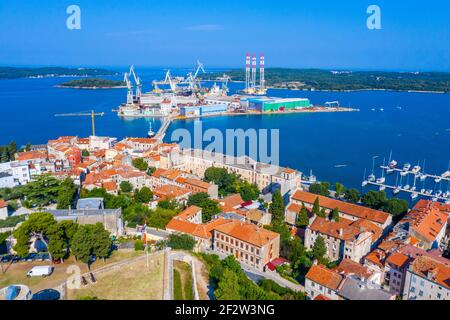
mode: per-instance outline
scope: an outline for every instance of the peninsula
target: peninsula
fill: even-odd
[[[0,67],[0,79],[7,79],[30,78],[36,78],[59,77],[78,77],[107,76],[118,75],[119,73],[112,71],[103,69],[91,68],[75,68],[53,67],[30,68],[18,67]]]
[[[332,70],[312,69],[298,69],[276,68],[268,68],[266,71],[266,83],[268,87],[281,89],[302,90],[315,91],[313,90],[332,91],[384,90],[450,93],[450,73],[440,72],[395,72],[373,71]],[[233,70],[225,71],[232,81],[245,81],[245,69],[235,69]],[[215,80],[223,76],[223,73],[211,73],[202,77],[202,80]]]
[[[57,87],[62,88],[85,89],[107,89],[126,88],[126,84],[124,82],[99,78],[84,78],[86,79],[81,79],[69,81],[61,84],[57,85]]]

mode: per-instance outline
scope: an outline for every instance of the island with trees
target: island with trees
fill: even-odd
[[[442,72],[398,72],[376,71],[339,71],[333,70],[309,69],[267,68],[266,71],[266,83],[268,87],[281,89],[302,90],[344,91],[375,90],[410,91],[427,92],[450,93],[450,73]],[[232,81],[245,81],[245,69],[226,70],[225,73],[230,76]],[[215,80],[223,76],[223,73],[211,73],[202,77],[205,80]]]
[[[0,67],[0,79],[7,79],[30,78],[36,78],[59,77],[81,77],[110,76],[119,75],[118,72],[104,69],[90,68],[75,68],[53,67],[30,68],[20,67]]]
[[[124,82],[120,81],[106,79],[98,78],[87,78],[83,79],[72,80],[60,84],[56,86],[60,88],[85,89],[107,89],[126,88],[126,84]]]

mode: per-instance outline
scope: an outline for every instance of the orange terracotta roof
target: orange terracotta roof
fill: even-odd
[[[191,185],[205,189],[208,189],[210,185],[209,183],[203,181],[198,179],[186,178],[185,180],[185,184]]]
[[[244,222],[233,220],[229,220],[230,222],[226,224],[221,225],[215,228],[215,230],[228,235],[232,237],[259,247],[264,246],[272,241],[277,238],[279,238],[279,234],[263,228],[261,228],[251,223]]]
[[[362,278],[366,279],[370,277],[372,273],[368,268],[362,265],[361,264],[349,259],[343,259],[339,265],[335,270],[339,273],[343,274],[347,276],[351,275],[355,275],[359,277],[360,279]]]
[[[382,268],[384,267],[385,257],[386,259],[386,254],[382,251],[378,249],[375,249],[367,255],[364,259],[369,262],[370,262]]]
[[[332,290],[336,290],[343,279],[343,276],[334,271],[331,270],[322,265],[313,265],[310,269],[306,275],[306,278],[314,282],[319,284]]]
[[[431,202],[427,202],[426,206],[415,206],[400,222],[408,222],[413,230],[418,234],[419,234],[430,242],[435,241],[437,236],[442,230],[446,224],[448,219],[448,215],[445,211],[441,211],[439,206]]]
[[[303,206],[299,206],[301,205],[295,203],[291,203],[287,208],[288,211],[292,212],[299,213],[302,207]]]
[[[23,161],[35,159],[46,159],[47,157],[47,153],[43,151],[28,151],[26,152],[19,152],[16,158],[16,160],[21,161]]]
[[[157,168],[152,175],[152,176],[156,178],[160,178],[161,175],[166,172],[166,170],[161,168]]]
[[[162,185],[154,190],[155,195],[156,195],[162,198],[169,199],[170,199],[186,195],[190,193],[190,190],[176,186],[172,185]]]
[[[447,287],[445,288],[450,289],[450,267],[445,265],[430,257],[426,256],[422,256],[415,259],[411,265],[411,269],[413,272],[431,280],[441,285]]]
[[[220,202],[223,206],[232,208],[240,206],[244,201],[241,196],[240,194],[232,194],[234,195],[230,195],[220,200]]]
[[[394,265],[399,268],[401,268],[405,266],[409,261],[409,257],[407,255],[400,253],[392,253],[386,260],[386,262]]]
[[[170,221],[166,227],[166,230],[189,234],[195,237],[206,239],[212,239],[212,232],[214,229],[216,227],[229,222],[230,221],[222,218],[213,220],[205,224],[197,224],[175,217]]]
[[[364,232],[369,232],[373,234],[372,241],[373,243],[381,235],[381,231],[379,227],[372,223],[368,221],[365,223],[361,223],[361,220],[353,222],[349,220],[342,218],[337,222],[335,221],[331,221],[321,217],[316,217],[313,222],[308,228],[319,233],[323,234],[346,241],[350,241],[354,239],[359,235]]]
[[[133,143],[150,144],[154,144],[158,142],[158,140],[154,138],[127,138],[126,141],[135,142]]]
[[[5,200],[1,199],[0,200],[0,208],[4,208],[8,206],[7,202]]]
[[[384,212],[361,206],[341,201],[299,190],[298,189],[292,197],[294,200],[311,204],[313,204],[318,197],[320,206],[332,210],[335,208],[338,208],[340,212],[356,217],[369,220],[378,223],[384,224],[387,220],[389,218],[389,214]]]
[[[117,189],[117,184],[113,181],[105,181],[107,182],[103,182],[102,185],[103,188],[108,191],[116,191]]]
[[[197,206],[191,206],[187,208],[179,214],[177,216],[178,218],[186,220],[194,216],[203,209]]]
[[[318,301],[326,301],[331,300],[331,299],[321,294],[317,295],[313,300]]]

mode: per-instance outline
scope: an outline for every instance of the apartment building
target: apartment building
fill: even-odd
[[[450,300],[450,266],[444,264],[428,256],[422,256],[415,259],[413,263],[411,263],[407,272],[404,286],[403,295],[403,300]]]
[[[215,227],[213,230],[213,250],[219,254],[232,255],[240,262],[263,271],[265,265],[274,259],[279,258],[280,242],[280,235],[276,233],[257,226],[251,223],[233,220],[228,220],[228,222]]]
[[[198,176],[203,177],[206,170],[211,167],[224,168],[229,172],[235,173],[239,175],[248,182],[256,184],[260,190],[267,191],[271,191],[277,187],[283,195],[296,189],[301,187],[301,173],[292,169],[269,165],[258,162],[248,157],[231,157],[217,153],[212,153],[200,150],[195,150],[189,149],[182,152],[182,162],[184,171],[193,173]]]
[[[383,230],[386,230],[392,223],[392,216],[385,212],[354,204],[330,198],[318,195],[301,190],[297,190],[291,197],[291,203],[299,205],[305,204],[306,208],[310,210],[312,209],[315,201],[319,198],[319,205],[328,213],[336,208],[339,210],[339,216],[348,220],[354,221],[364,219],[369,221],[375,224]]]
[[[368,221],[361,220],[353,221],[341,218],[338,222],[315,216],[310,219],[310,223],[305,232],[305,248],[309,250],[313,247],[316,240],[319,235],[324,239],[327,251],[326,256],[329,260],[336,261],[346,258],[359,263],[364,256],[371,251],[372,247],[381,236],[382,230],[376,225]]]
[[[344,278],[342,275],[329,269],[322,265],[312,265],[305,277],[305,292],[311,300],[316,298],[318,296],[323,296],[329,299],[334,300],[341,300],[341,299],[338,293],[339,287]]]

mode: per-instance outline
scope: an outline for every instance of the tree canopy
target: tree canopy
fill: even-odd
[[[189,196],[188,200],[187,205],[190,206],[194,205],[199,207],[202,208],[202,214],[203,222],[209,222],[212,218],[215,215],[220,213],[221,211],[219,204],[216,200],[210,199],[210,196],[206,193],[197,193]]]

